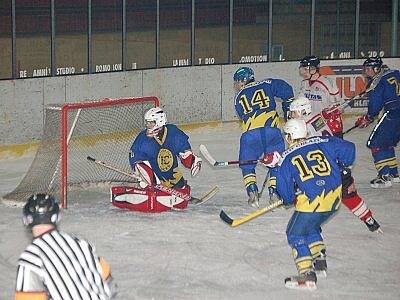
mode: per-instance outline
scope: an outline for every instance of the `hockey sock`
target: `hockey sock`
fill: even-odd
[[[364,201],[358,194],[359,193],[355,192],[348,196],[342,198],[342,203],[356,216],[360,219],[360,220],[365,221],[370,217],[372,216],[372,212]]]
[[[321,256],[321,253],[325,254],[326,248],[326,247],[323,241],[316,241],[316,242],[309,244],[309,248],[313,259],[317,258],[317,257]]]

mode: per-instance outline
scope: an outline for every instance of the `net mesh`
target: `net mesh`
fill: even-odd
[[[127,172],[131,171],[128,158],[129,150],[134,138],[145,128],[144,119],[145,112],[157,104],[153,101],[137,99],[127,103],[122,104],[117,100],[109,101],[111,105],[89,107],[73,109],[68,111],[68,160],[67,164],[68,172],[68,189],[84,187],[88,184],[107,182],[129,182],[134,179],[111,170],[107,169],[87,160],[88,156],[96,158]],[[3,200],[14,202],[24,202],[30,194],[39,192],[50,193],[58,196],[61,190],[60,174],[61,170],[61,106],[52,106],[46,108],[43,136],[35,157],[25,176],[17,187],[11,192],[3,196]],[[98,101],[93,103],[102,103]]]

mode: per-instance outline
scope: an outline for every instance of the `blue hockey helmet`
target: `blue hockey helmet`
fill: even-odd
[[[320,64],[320,60],[317,56],[311,55],[312,56],[307,56],[301,59],[300,62],[300,66],[298,67],[312,67],[319,68]]]
[[[255,80],[254,73],[253,69],[252,69],[249,67],[241,67],[235,72],[233,77],[234,81],[243,81],[247,83]]]
[[[365,60],[363,64],[363,67],[371,67],[375,69],[375,67],[378,71],[382,68],[383,62],[381,58],[382,57],[376,56],[372,57],[370,57]]]
[[[59,210],[59,206],[54,197],[50,195],[44,194],[34,194],[29,197],[23,209],[23,221],[24,225],[31,227],[41,224],[51,224],[56,225],[60,219]]]

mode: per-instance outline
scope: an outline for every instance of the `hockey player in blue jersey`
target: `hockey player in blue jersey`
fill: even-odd
[[[384,188],[391,187],[393,182],[400,183],[399,171],[394,148],[400,140],[400,74],[399,70],[386,70],[382,67],[383,63],[381,57],[372,57],[365,60],[364,65],[364,75],[369,79],[368,104],[368,112],[357,120],[355,125],[361,128],[366,127],[376,119],[381,111],[383,112],[368,139],[367,143],[367,147],[371,149],[373,160],[378,173],[378,177],[371,181],[372,188]]]
[[[327,267],[325,258],[326,248],[321,233],[321,225],[334,215],[340,206],[342,193],[342,169],[352,165],[355,159],[355,144],[336,137],[317,137],[307,138],[307,127],[305,121],[301,119],[290,119],[284,126],[285,137],[290,147],[283,154],[279,166],[271,170],[276,176],[277,192],[283,200],[286,206],[294,205],[295,210],[288,224],[286,232],[288,242],[292,249],[292,252],[298,272],[297,276],[285,278],[285,287],[292,288],[316,289],[317,277],[315,271],[321,271],[326,272]]]
[[[236,113],[240,119],[243,132],[240,141],[239,160],[256,160],[262,157],[264,153],[269,153],[275,151],[282,152],[284,149],[284,141],[279,127],[280,123],[279,116],[276,109],[276,105],[275,96],[283,100],[282,107],[285,113],[288,110],[290,100],[293,96],[293,88],[286,82],[279,79],[267,79],[255,82],[254,71],[248,67],[240,67],[234,74],[234,88],[236,93],[234,102]],[[254,207],[258,207],[259,197],[255,170],[256,164],[242,164],[241,167],[245,187],[248,195],[248,203]]]
[[[129,208],[135,210],[145,211],[149,209],[155,212],[167,210],[172,207],[179,208],[186,208],[189,202],[178,197],[169,195],[164,192],[154,190],[153,186],[160,184],[166,187],[172,188],[184,194],[190,195],[190,187],[186,182],[178,166],[178,158],[183,166],[191,170],[191,176],[196,176],[201,169],[202,159],[194,154],[191,149],[188,136],[176,126],[172,124],[167,124],[166,113],[159,107],[155,107],[146,112],[144,117],[146,125],[146,129],[141,132],[135,139],[130,149],[129,161],[133,170],[141,179],[139,189],[133,190],[132,194],[136,193],[137,199],[129,201],[131,205],[125,203],[121,204],[123,208]],[[122,203],[114,200],[114,205]],[[153,201],[149,208],[148,201]],[[126,196],[121,198],[126,201]],[[154,205],[158,205],[158,207],[154,208]]]

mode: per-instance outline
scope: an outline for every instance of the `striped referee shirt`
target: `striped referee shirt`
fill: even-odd
[[[57,230],[53,230],[34,239],[21,255],[19,259],[16,284],[16,292],[46,292],[49,299],[68,299],[75,300],[82,299],[86,300],[101,299],[111,299],[111,292],[105,277],[109,275],[109,270],[104,270],[103,266],[94,249],[88,242],[79,239]]]

